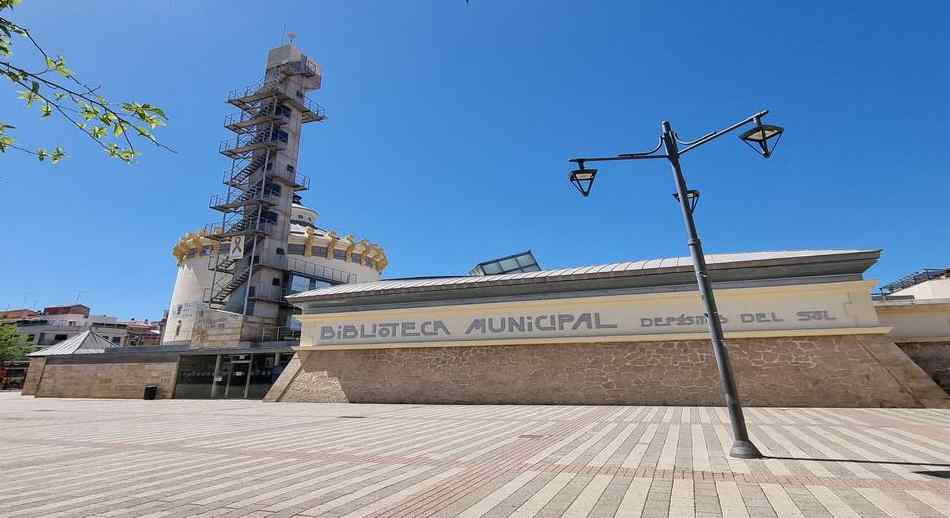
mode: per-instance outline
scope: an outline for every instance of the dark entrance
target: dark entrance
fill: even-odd
[[[174,397],[190,399],[262,399],[290,360],[294,354],[283,352],[203,355],[182,355],[180,359],[177,380]]]

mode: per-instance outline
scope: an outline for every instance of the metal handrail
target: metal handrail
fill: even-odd
[[[301,329],[295,329],[289,326],[279,326],[269,327],[262,327],[260,336],[258,342],[265,342],[293,341],[295,340],[299,341],[301,334]]]
[[[275,80],[261,80],[245,87],[231,90],[228,95],[227,100],[229,102],[244,98],[261,93],[265,93],[269,90],[274,90],[288,97],[292,97],[309,111],[315,115],[314,119],[319,120],[326,119],[325,110],[323,106],[315,102],[307,95],[301,92],[293,95],[286,92],[281,88],[282,82]]]
[[[319,278],[332,282],[347,283],[354,283],[358,282],[358,278],[357,274],[340,270],[321,264],[308,262],[294,258],[290,258],[287,262],[287,269],[294,272]]]

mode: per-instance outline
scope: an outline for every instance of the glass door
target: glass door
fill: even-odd
[[[249,376],[250,362],[246,360],[242,361],[236,361],[232,360],[230,363],[230,371],[228,377],[225,393],[225,398],[244,398]]]

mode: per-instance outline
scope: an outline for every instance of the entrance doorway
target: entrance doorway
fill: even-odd
[[[246,398],[249,380],[250,360],[241,355],[232,360],[230,357],[222,367],[222,373],[227,372],[225,376],[226,380],[223,395],[224,398]]]
[[[260,353],[256,352],[246,354],[182,355],[179,361],[178,376],[174,397],[179,398],[206,399],[262,399],[293,356],[293,352],[282,352]]]

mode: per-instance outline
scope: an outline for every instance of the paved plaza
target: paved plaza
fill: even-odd
[[[584,516],[765,517],[950,516],[950,410],[757,408],[746,410],[753,439],[770,458],[753,462],[727,458],[728,422],[723,408],[646,407],[365,405],[266,403],[257,401],[115,400],[35,399],[8,392],[0,394],[0,516],[188,517],[395,516]]]

